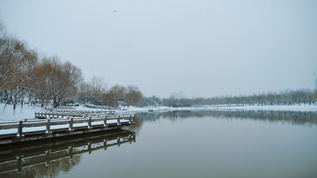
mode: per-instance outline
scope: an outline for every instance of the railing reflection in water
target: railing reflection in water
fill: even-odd
[[[132,143],[136,142],[135,132],[124,130],[96,135],[69,139],[51,142],[49,143],[40,143],[24,146],[18,145],[7,148],[0,148],[0,177],[23,177],[46,176],[53,177],[58,175],[60,171],[67,172],[81,161],[81,154],[86,153],[90,153],[96,150],[105,149],[106,151],[108,147],[119,146],[126,143]]]

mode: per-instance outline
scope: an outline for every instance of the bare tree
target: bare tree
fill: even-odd
[[[56,71],[52,71],[52,74],[50,80],[51,80],[50,84],[51,94],[53,98],[53,107],[56,108],[60,105],[60,103],[65,97],[70,95],[71,94],[76,90],[75,86],[79,83],[78,82],[82,80],[82,74],[80,69],[73,65],[69,62],[66,62],[60,66],[58,64],[54,66]]]
[[[106,93],[107,84],[106,83],[104,79],[105,78],[100,77],[96,77],[94,76],[91,80],[90,84],[91,88],[92,99],[95,104],[102,104],[103,102],[103,97]]]
[[[105,98],[106,93],[107,85],[103,77],[96,77],[94,76],[90,81],[89,83],[85,82],[83,82],[79,85],[79,89],[77,97],[79,101],[80,101],[86,104],[88,102],[94,104],[104,104],[106,103]]]
[[[136,86],[129,85],[126,89],[126,102],[130,105],[135,105],[141,100],[142,96],[142,94],[138,87]]]
[[[38,66],[35,70],[35,76],[30,83],[30,93],[31,91],[34,95],[36,101],[38,101],[38,99],[41,103],[41,107],[45,107],[49,102],[50,98],[50,93],[49,86],[47,81],[50,71],[51,68],[50,67],[48,60],[44,58],[38,65]]]
[[[41,88],[44,90],[47,85],[49,92],[50,99],[51,97],[53,101],[53,107],[56,108],[59,106],[63,99],[64,99],[68,96],[69,96],[75,92],[77,88],[76,86],[82,79],[82,74],[80,69],[73,65],[69,62],[65,62],[64,65],[57,56],[52,56],[54,57],[44,59],[43,62],[42,67],[44,71],[45,69],[44,75],[42,80],[41,78],[41,82],[45,82],[41,85],[45,87]]]
[[[79,85],[78,94],[77,92],[77,97],[79,101],[84,103],[86,107],[87,102],[90,102],[92,99],[91,87],[89,83],[83,82]]]
[[[114,85],[116,86],[111,87],[108,92],[107,94],[108,96],[108,103],[113,106],[118,106],[119,102],[121,103],[125,103],[126,89],[124,86],[118,85]]]
[[[7,35],[7,33],[0,19],[0,90],[4,97],[6,104],[12,103],[15,111],[16,105],[20,100],[22,108],[25,94],[28,93],[29,96],[34,96],[42,101],[41,106],[47,105],[48,101],[52,99],[54,108],[58,107],[62,100],[75,94],[77,89],[77,85],[82,79],[82,74],[80,69],[68,62],[61,63],[59,57],[55,56],[48,58],[44,58],[40,63],[38,62],[39,56],[35,50],[30,49],[26,43]]]
[[[15,39],[4,36],[5,37],[1,38],[0,45],[0,57],[1,55],[0,62],[0,88],[6,87],[5,86],[7,81],[7,83],[8,83],[18,71],[19,65],[19,59],[20,59],[19,55],[20,51],[24,48],[24,44],[23,44],[19,41]]]
[[[23,102],[25,85],[33,76],[36,65],[38,58],[37,52],[28,48],[27,44],[14,38],[5,36],[1,36],[0,46],[1,44],[0,53],[0,89],[4,90],[6,103],[7,104],[12,102],[14,111],[15,113],[16,105],[20,100],[22,104]],[[6,104],[4,108],[5,110]]]
[[[14,80],[15,78],[15,83],[14,88],[12,88],[14,91],[13,96],[14,100],[13,104],[14,110],[16,109],[16,105],[19,100],[21,103],[21,108],[23,107],[24,93],[24,92],[27,88],[27,84],[34,76],[38,58],[36,51],[34,51],[23,49],[26,51],[22,51],[21,58],[19,61],[20,62],[19,66],[18,71],[15,75]]]

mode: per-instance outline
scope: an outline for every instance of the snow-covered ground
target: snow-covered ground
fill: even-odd
[[[258,105],[250,106],[249,105],[243,106],[206,106],[206,109],[227,110],[259,110],[278,111],[317,111],[317,105],[302,104],[300,105],[272,105],[256,106]]]
[[[285,105],[281,106],[277,105],[268,106],[229,106],[222,105],[218,106],[210,106],[188,107],[178,107],[178,108],[162,106],[156,107],[143,107],[143,108],[131,106],[126,110],[120,109],[116,110],[116,113],[120,114],[123,113],[130,113],[147,112],[151,111],[160,112],[168,111],[197,110],[260,110],[283,111],[310,111],[317,112],[317,105]],[[12,105],[7,105],[7,106],[3,113],[4,104],[0,103],[0,121],[17,121],[21,119],[28,118],[34,118],[34,112],[45,112],[45,109],[39,108],[41,107],[29,106],[25,105],[22,110],[19,105],[14,115]],[[78,107],[74,107],[74,110],[102,110],[100,109],[94,109],[85,107],[81,105]]]
[[[247,105],[243,106],[239,106],[231,105],[233,106],[221,105],[216,105],[218,106],[213,105],[209,105],[193,107],[176,107],[178,108],[172,107],[167,107],[163,106],[157,107],[153,107],[135,108],[131,107],[127,110],[130,111],[130,110],[135,112],[140,111],[146,111],[150,110],[157,111],[173,111],[180,110],[178,111],[185,110],[258,110],[279,111],[312,111],[317,112],[317,105],[308,105],[301,104],[303,105],[274,105],[256,106],[258,105],[251,106]]]
[[[0,121],[17,121],[21,119],[28,118],[34,118],[35,114],[35,112],[42,112],[46,111],[39,107],[33,106],[24,105],[22,109],[20,105],[17,106],[15,113],[13,111],[13,106],[11,105],[7,105],[4,111],[5,104],[1,103],[0,104]]]

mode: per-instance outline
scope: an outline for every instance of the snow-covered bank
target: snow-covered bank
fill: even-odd
[[[301,104],[303,105],[268,105],[260,106],[256,105],[252,106],[246,105],[245,106],[239,105],[240,106],[234,105],[229,106],[223,105],[208,105],[196,107],[145,107],[143,108],[131,107],[127,110],[129,111],[138,112],[143,111],[147,111],[151,110],[156,111],[172,111],[193,110],[256,110],[277,111],[312,111],[317,112],[317,105],[308,105]]]
[[[7,105],[4,111],[5,104],[1,103],[0,104],[0,121],[16,121],[25,118],[34,118],[34,117],[35,112],[41,112],[45,110],[41,108],[40,107],[24,105],[22,109],[20,105],[18,105],[15,111],[15,114],[14,114],[12,105]]]
[[[179,108],[162,106],[156,107],[144,107],[140,108],[140,107],[131,106],[126,110],[121,109],[115,110],[117,114],[124,113],[136,113],[153,111],[154,112],[176,111],[201,110],[251,110],[258,111],[256,110],[277,111],[300,111],[305,112],[310,111],[317,112],[317,105],[305,105],[277,105],[255,106],[231,106],[219,105],[217,106],[211,105],[195,107],[177,107]],[[0,103],[0,121],[16,121],[25,118],[34,118],[34,112],[45,112],[45,109],[39,108],[41,107],[29,106],[25,105],[21,111],[20,105],[18,106],[14,116],[13,111],[12,105],[8,105],[3,113],[4,104]],[[103,110],[101,109],[94,109],[85,107],[81,105],[78,107],[74,107],[73,110]]]
[[[248,105],[244,106],[206,106],[206,109],[217,110],[221,109],[222,110],[257,110],[276,111],[317,111],[317,105],[314,105],[302,104],[300,105],[270,105],[258,106],[256,105],[252,106]]]
[[[163,106],[157,107],[145,107],[141,108],[135,107],[129,107],[129,109],[125,112],[132,112],[136,113],[141,112],[147,112],[151,111],[155,112],[176,111],[194,111],[204,110],[225,111],[237,110],[256,111],[260,110],[267,111],[294,111],[307,112],[311,111],[313,112],[317,112],[317,105],[280,105],[260,106],[223,106],[225,105],[220,106],[210,105],[205,105],[207,106],[191,107],[167,107]]]

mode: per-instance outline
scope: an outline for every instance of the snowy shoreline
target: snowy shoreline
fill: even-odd
[[[130,113],[153,112],[157,112],[180,111],[197,111],[201,110],[222,111],[241,110],[252,111],[257,111],[261,110],[266,111],[287,111],[310,112],[317,112],[317,105],[308,105],[301,104],[303,105],[275,105],[253,106],[248,106],[250,105],[244,106],[239,105],[237,106],[233,105],[229,106],[223,105],[208,105],[196,107],[167,107],[163,106],[155,107],[145,107],[141,108],[139,107],[131,106],[126,110],[119,110],[121,109],[116,110],[115,109],[116,113]],[[3,105],[1,102],[0,106],[1,110],[0,117],[0,121],[17,121],[24,118],[34,118],[34,112],[46,112],[46,110],[42,108],[33,106],[24,106],[21,112],[21,107],[17,107],[17,110],[15,111],[15,115],[13,115],[13,109],[11,105],[8,104],[3,114],[4,103]],[[74,107],[73,111],[74,110],[102,110],[100,109],[95,109],[87,108],[82,106]]]
[[[247,110],[256,111],[260,110],[271,111],[296,111],[307,112],[311,111],[313,112],[317,112],[317,105],[269,105],[259,106],[255,105],[253,106],[245,105],[247,106],[235,105],[228,106],[226,105],[204,105],[206,106],[192,107],[146,107],[142,108],[132,107],[127,110],[129,111],[138,112],[147,111],[151,110],[160,112],[161,111],[172,111],[193,110]]]

